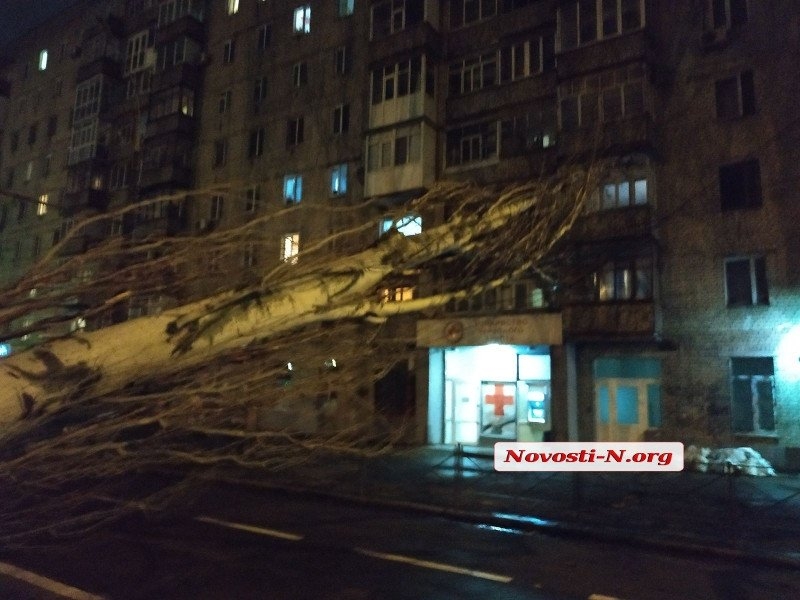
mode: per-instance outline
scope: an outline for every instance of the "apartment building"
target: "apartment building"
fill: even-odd
[[[796,71],[791,63],[800,36],[800,10],[787,0],[770,7],[747,0],[400,0],[260,1],[140,0],[136,2],[90,2],[27,34],[6,57],[0,89],[3,120],[0,213],[0,273],[11,282],[83,211],[108,211],[124,203],[192,189],[183,202],[156,202],[137,217],[82,236],[133,236],[159,232],[195,236],[257,222],[257,234],[233,252],[206,245],[206,275],[191,289],[154,292],[108,320],[133,317],[280,265],[287,269],[321,251],[344,253],[392,228],[409,236],[445,217],[441,214],[402,214],[399,207],[443,179],[509,184],[598,156],[612,165],[546,278],[539,271],[432,314],[394,324],[391,334],[417,345],[414,360],[399,367],[369,395],[399,413],[414,411],[417,443],[484,445],[503,440],[662,440],[755,446],[779,465],[796,468],[800,460],[800,328],[794,259],[798,253]],[[449,272],[389,281],[375,293],[391,303],[446,288]],[[355,228],[367,221],[376,225],[328,243],[329,234]],[[96,28],[76,24],[88,9],[97,11]]]

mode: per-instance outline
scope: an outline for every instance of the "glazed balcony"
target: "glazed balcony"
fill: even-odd
[[[618,339],[639,340],[652,340],[656,333],[656,318],[655,303],[651,301],[631,301],[629,302],[613,302],[578,304],[563,306],[562,311],[565,338],[574,341],[582,341]]]

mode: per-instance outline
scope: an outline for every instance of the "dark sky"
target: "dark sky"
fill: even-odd
[[[51,15],[75,3],[78,0],[0,0],[0,47],[4,46],[10,41],[33,26],[41,22]]]

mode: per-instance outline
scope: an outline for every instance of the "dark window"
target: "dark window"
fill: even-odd
[[[753,75],[751,71],[745,71],[735,76],[719,80],[715,84],[716,105],[717,117],[721,119],[732,119],[755,114],[755,97],[753,81]]]
[[[725,28],[742,25],[746,23],[748,19],[747,10],[747,0],[712,0],[712,22],[713,28]]]
[[[222,139],[214,141],[214,147],[213,166],[218,167],[222,166],[226,163],[227,157],[227,140]]]
[[[38,125],[34,124],[29,127],[28,138],[28,144],[31,145],[35,144],[37,137],[37,126]]]
[[[721,210],[731,210],[751,208],[756,208],[762,206],[762,197],[759,162],[757,158],[721,166],[719,172]]]
[[[341,75],[349,73],[350,68],[350,50],[348,46],[340,46],[334,50],[334,72]]]
[[[52,138],[56,134],[57,130],[57,116],[53,115],[48,118],[47,129],[47,134],[48,138]]]
[[[333,112],[333,133],[336,135],[346,132],[349,128],[349,105],[344,104],[336,107]]]
[[[257,47],[259,51],[264,51],[269,47],[271,40],[271,25],[265,24],[258,28],[258,36]]]
[[[286,143],[287,147],[298,145],[304,141],[304,117],[300,117],[296,119],[290,119],[287,123],[287,128]]]
[[[775,428],[774,375],[774,366],[772,357],[737,357],[731,359],[732,394],[731,415],[732,431],[739,433],[765,433],[774,432]]]
[[[725,260],[726,303],[729,307],[759,305],[769,305],[769,298],[766,271],[766,262],[764,257],[744,257]]]
[[[227,40],[224,45],[223,54],[223,63],[228,64],[233,62],[235,57],[235,44],[234,40]]]
[[[250,132],[248,151],[248,156],[251,158],[258,157],[263,155],[265,138],[265,128],[258,128]]]
[[[10,138],[10,144],[9,148],[12,153],[16,151],[18,147],[19,143],[19,131],[12,131]]]

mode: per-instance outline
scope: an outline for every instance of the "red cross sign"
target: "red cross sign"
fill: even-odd
[[[504,416],[504,407],[507,406],[513,405],[515,397],[503,394],[503,390],[504,386],[501,384],[494,384],[494,394],[487,394],[485,397],[485,404],[491,404],[495,407],[493,412],[494,416]]]

